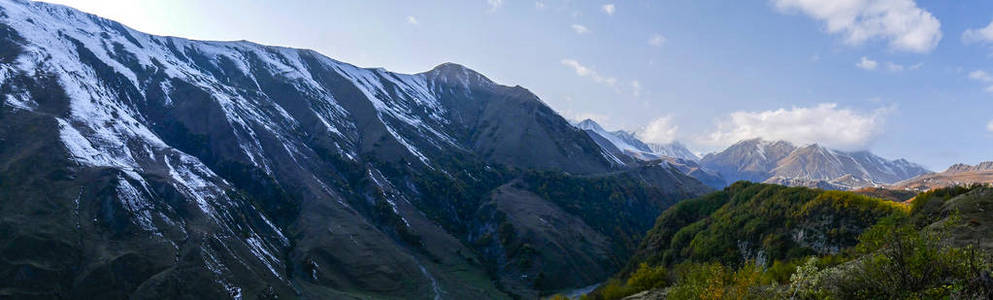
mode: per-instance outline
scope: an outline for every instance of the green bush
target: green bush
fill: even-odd
[[[639,267],[629,278],[626,283],[627,286],[637,291],[641,291],[665,287],[669,284],[668,274],[665,268],[660,266],[652,267],[645,263],[641,263]]]
[[[945,202],[955,197],[982,187],[982,185],[975,184],[970,186],[956,186],[937,189],[922,193],[915,197],[911,202],[910,214],[913,216],[912,220],[915,226],[919,228],[932,223],[943,217],[941,213],[941,208]]]
[[[815,265],[805,265],[798,270],[791,285],[798,294],[806,298],[877,299],[929,299],[950,297],[959,298],[984,298],[992,296],[993,285],[983,281],[992,269],[989,253],[980,251],[971,247],[959,248],[953,247],[944,239],[946,231],[940,230],[918,230],[906,216],[895,215],[881,221],[861,235],[856,250],[857,257],[852,261],[832,268],[819,268]]]

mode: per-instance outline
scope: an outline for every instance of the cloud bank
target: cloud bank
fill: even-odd
[[[850,151],[866,149],[873,140],[881,134],[885,117],[891,109],[883,108],[870,112],[864,113],[840,107],[833,103],[824,103],[811,107],[794,107],[789,109],[781,108],[777,110],[754,112],[741,111],[732,113],[718,121],[716,130],[702,139],[701,143],[716,146],[727,146],[744,139],[759,138],[771,140],[784,140],[799,144],[819,143],[826,146]]]

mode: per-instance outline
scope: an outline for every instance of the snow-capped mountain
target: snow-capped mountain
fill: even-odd
[[[688,160],[695,161],[699,162],[700,157],[695,154],[687,148],[681,143],[677,141],[667,144],[647,143],[652,152],[663,156],[672,157]]]
[[[798,147],[784,141],[767,141],[759,139],[740,141],[721,152],[707,155],[700,161],[704,167],[716,170],[731,181],[744,180],[792,185],[797,185],[841,189],[848,189],[892,183],[930,172],[923,167],[903,159],[887,160],[866,151],[856,152],[845,152],[831,149],[815,144]]]
[[[605,139],[618,149],[635,157],[645,160],[657,159],[663,157],[670,157],[694,161],[699,161],[699,157],[694,154],[681,143],[675,142],[667,144],[645,143],[638,138],[635,133],[622,130],[610,131],[606,130],[598,123],[590,119],[586,119],[576,124],[577,128],[593,133]]]
[[[649,146],[639,140],[631,134],[622,130],[614,131],[608,131],[596,122],[590,119],[586,119],[576,124],[576,127],[583,130],[596,135],[602,138],[621,151],[637,158],[648,159],[657,159],[658,157]]]
[[[355,67],[309,50],[267,46],[246,42],[208,42],[144,34],[112,21],[62,6],[21,0],[0,0],[0,206],[0,239],[11,251],[0,252],[0,273],[21,274],[7,279],[8,295],[78,298],[178,297],[180,291],[194,292],[202,298],[346,298],[361,297],[456,299],[538,295],[539,291],[584,286],[601,281],[618,269],[628,241],[590,226],[571,227],[570,236],[521,219],[534,213],[521,206],[544,204],[543,220],[581,224],[592,221],[509,183],[531,170],[564,174],[636,173],[658,199],[629,199],[621,209],[639,218],[630,221],[650,227],[656,212],[673,202],[708,190],[702,184],[671,168],[659,166],[636,172],[611,160],[605,150],[522,87],[502,86],[463,66],[448,63],[416,75]],[[494,239],[498,228],[501,234],[550,230],[542,245],[554,245],[567,239],[582,251],[565,253],[537,244],[535,258],[510,250],[523,244],[519,239]],[[536,200],[486,196],[501,186]],[[538,263],[521,268],[521,259]]]
[[[789,155],[796,147],[786,142],[770,142],[759,139],[752,139],[739,142],[720,152],[708,154],[701,159],[701,165],[714,170],[721,174],[730,182],[741,180],[760,182],[770,177],[769,171],[777,167],[779,160]]]
[[[608,153],[610,158],[618,164],[635,165],[642,164],[647,161],[663,161],[689,175],[714,188],[721,188],[727,184],[723,178],[718,174],[702,167],[698,163],[699,158],[680,143],[676,142],[668,144],[654,144],[644,143],[633,134],[623,130],[611,131],[606,130],[596,122],[590,119],[586,119],[576,124],[576,127],[583,130]]]

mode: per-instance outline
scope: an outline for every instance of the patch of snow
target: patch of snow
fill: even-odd
[[[279,273],[274,266],[274,264],[278,264],[280,260],[269,251],[258,236],[253,233],[251,237],[247,238],[245,241],[249,246],[249,250],[268,268],[273,275],[282,280],[282,276]]]
[[[161,235],[158,231],[153,222],[151,212],[154,208],[138,189],[131,185],[129,181],[122,177],[118,177],[118,184],[116,190],[118,196],[118,200],[130,214],[133,221],[143,230],[153,233],[157,235]]]

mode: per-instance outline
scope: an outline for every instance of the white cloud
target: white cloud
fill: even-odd
[[[985,27],[976,29],[969,29],[962,33],[962,41],[967,44],[978,43],[993,43],[993,21]]]
[[[414,25],[418,25],[419,23],[419,22],[416,18],[412,16],[408,16],[406,19],[408,23]]]
[[[741,111],[732,113],[717,123],[717,129],[708,136],[702,139],[701,143],[716,146],[727,146],[744,139],[761,138],[772,140],[784,140],[799,144],[817,143],[830,147],[846,150],[863,150],[881,133],[885,117],[892,108],[881,108],[872,112],[862,113],[850,109],[840,108],[835,103],[825,103],[812,107],[799,107],[757,112],[749,112]]]
[[[859,62],[855,64],[858,67],[865,70],[873,71],[877,69],[880,65],[884,66],[886,70],[890,72],[895,73],[912,70],[916,70],[923,66],[923,63],[919,63],[912,65],[907,66],[889,61],[883,62],[881,63],[877,61],[870,59],[866,57],[862,57]]]
[[[570,68],[580,77],[588,77],[596,83],[609,87],[619,94],[624,94],[630,91],[630,95],[637,98],[641,96],[643,89],[642,84],[637,80],[633,80],[629,82],[628,87],[623,84],[618,84],[618,79],[614,77],[600,74],[592,68],[584,65],[574,59],[563,59],[559,61],[561,64]]]
[[[571,68],[581,77],[588,77],[597,83],[613,88],[615,92],[621,93],[621,91],[617,86],[617,78],[601,75],[591,68],[585,66],[574,59],[564,59],[559,62]]]
[[[587,76],[595,73],[596,72],[584,66],[577,61],[572,59],[564,59],[560,61],[564,65],[571,67],[575,70],[576,74],[580,76]]]
[[[503,5],[503,0],[487,0],[487,3],[490,7],[490,12],[496,11],[498,9]]]
[[[886,66],[888,71],[895,72],[901,72],[906,70],[909,69],[905,66],[891,62],[886,62]],[[911,66],[912,69],[915,66]]]
[[[820,21],[824,22],[826,31],[833,34],[842,34],[846,43],[857,46],[868,40],[877,39],[887,40],[891,49],[910,52],[925,53],[932,51],[942,38],[941,22],[929,12],[917,6],[915,0],[771,0],[774,6],[781,11],[788,12],[798,11]]]
[[[543,10],[546,7],[544,2],[540,1],[536,1],[535,4],[535,8],[539,10]]]
[[[867,70],[874,70],[878,67],[878,62],[867,58],[863,56],[857,64],[856,62],[856,66],[862,69]]]
[[[986,129],[992,133],[993,133],[993,120],[991,120],[987,125]]]
[[[993,82],[993,76],[986,72],[981,70],[976,70],[974,71],[969,73],[969,78],[975,80],[982,82]]]
[[[662,116],[664,117],[657,118],[648,123],[645,127],[637,131],[638,138],[646,142],[652,143],[665,144],[672,143],[677,139],[678,127],[672,121],[672,116]]]
[[[976,70],[969,73],[968,77],[973,80],[987,85],[986,91],[993,93],[993,75],[981,70]]]
[[[590,33],[590,30],[586,27],[582,25],[576,24],[572,24],[571,27],[577,34],[583,34]]]
[[[560,63],[573,69],[578,76],[585,77],[589,77],[595,82],[606,85],[612,87],[616,86],[617,79],[613,77],[603,76],[598,73],[594,70],[590,68],[583,65],[576,60],[572,59],[562,59]]]
[[[891,62],[886,62],[887,70],[888,70],[892,72],[895,72],[910,71],[919,69],[925,64],[922,62],[912,65],[907,66]]]
[[[615,5],[611,3],[612,4],[605,4],[601,6],[602,11],[608,15],[613,16],[616,10],[616,9]]]
[[[648,43],[651,45],[656,47],[660,47],[665,43],[667,39],[663,36],[660,34],[654,34],[649,38]]]
[[[635,80],[630,83],[632,90],[632,95],[635,97],[640,97],[642,89],[641,83],[639,81]]]

